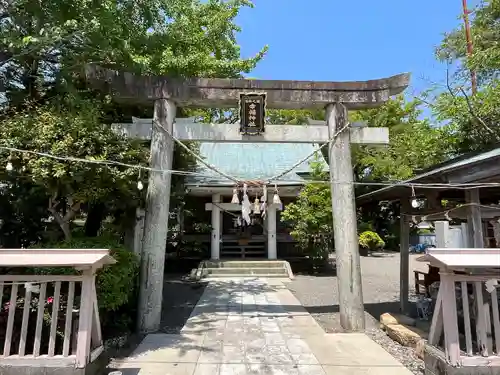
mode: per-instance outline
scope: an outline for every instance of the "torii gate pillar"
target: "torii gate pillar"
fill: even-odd
[[[143,240],[141,255],[139,306],[138,307],[138,327],[141,332],[152,332],[160,330],[165,257],[165,252],[168,230],[169,209],[171,185],[171,173],[150,172],[149,177],[146,200],[146,209]],[[154,113],[152,131],[150,165],[153,170],[172,170],[174,147],[174,142],[167,132],[172,133],[176,110],[176,106],[173,101],[166,99],[157,99],[154,103]]]
[[[156,125],[160,124],[179,140],[222,142],[253,142],[325,143],[347,123],[347,110],[378,107],[392,96],[401,93],[409,85],[409,74],[403,74],[383,79],[359,82],[322,82],[231,79],[176,78],[135,76],[129,73],[113,71],[89,64],[86,68],[86,78],[93,86],[116,92],[115,100],[141,102],[155,102],[155,125],[141,129],[121,128],[124,133],[134,137],[152,139],[151,167],[155,169],[171,169],[173,154],[173,145],[166,132],[161,132]],[[356,225],[352,169],[350,153],[350,143],[377,144],[388,142],[388,128],[351,128],[341,133],[329,149],[329,158],[332,187],[332,202],[338,273],[340,314],[342,327],[348,331],[362,330],[364,326],[363,302]],[[156,331],[160,326],[164,262],[166,245],[170,190],[170,173],[152,173],[148,189],[147,208],[142,255],[139,330],[143,332]],[[281,125],[267,126],[264,134],[257,136],[240,135],[237,124],[175,124],[175,105],[215,108],[238,108],[239,94],[259,91],[266,92],[268,108],[285,109],[327,109],[327,126],[287,126]]]
[[[356,210],[354,196],[353,173],[351,158],[350,133],[345,128],[348,123],[348,115],[346,107],[340,103],[327,105],[326,116],[330,139],[338,134],[337,138],[329,146],[329,164],[331,187],[331,199],[333,219],[335,249],[341,326],[347,331],[363,331],[365,326],[360,260],[357,229]]]

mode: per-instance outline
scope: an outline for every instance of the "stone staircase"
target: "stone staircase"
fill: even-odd
[[[238,278],[243,277],[284,278],[294,278],[289,264],[287,261],[279,260],[224,260],[214,261],[210,260],[208,261],[202,261],[196,271],[197,278]]]

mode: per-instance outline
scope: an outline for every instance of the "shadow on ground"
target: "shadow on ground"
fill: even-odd
[[[391,313],[396,314],[400,313],[400,303],[396,301],[396,302],[364,303],[365,312],[369,314],[375,319],[379,320],[381,315],[385,313]],[[339,313],[339,305],[329,305],[327,306],[305,306],[305,309],[311,314],[324,314]],[[416,309],[414,302],[410,308],[412,310]]]
[[[185,273],[166,273],[164,278],[163,297],[162,319],[160,332],[174,334],[178,334],[190,316],[193,310],[204,291],[207,283],[203,282],[193,282],[184,280]],[[101,364],[100,369],[103,371],[96,374],[106,374],[114,370],[105,368],[111,358],[123,358],[128,356],[136,350],[145,337],[145,335],[135,333],[130,335],[125,345],[120,348],[114,348],[110,349],[100,357],[99,361]],[[123,375],[134,375],[138,373],[139,369],[122,369]]]
[[[189,317],[196,304],[202,295],[208,283],[204,282],[191,282],[183,279],[184,275],[180,274],[174,275],[165,275],[165,279],[163,293],[163,302],[161,327],[160,331],[164,333],[174,334],[178,334]]]
[[[315,262],[309,259],[300,258],[302,259],[292,259],[288,260],[294,275],[312,276],[321,277],[334,277],[337,275],[335,263],[332,259],[325,261],[319,262]]]
[[[134,357],[137,365],[133,362],[129,364],[129,368],[119,370],[124,375],[136,375],[140,372],[139,364],[144,356],[152,356],[149,360],[154,362],[154,352],[161,348],[171,348],[168,353],[176,353],[175,358],[163,358],[166,352],[161,354],[161,360],[169,366],[185,367],[196,362],[201,352],[214,351],[213,347],[202,344],[203,333],[220,331],[220,321],[216,314],[226,315],[231,312],[244,315],[250,318],[260,316],[270,319],[281,318],[290,313],[300,313],[287,317],[292,319],[303,314],[307,315],[311,314],[315,318],[324,314],[334,314],[339,312],[339,305],[315,306],[305,307],[298,303],[280,304],[278,299],[265,295],[287,288],[281,284],[273,285],[259,282],[258,278],[250,280],[242,286],[241,282],[221,281],[214,281],[208,286],[210,293],[202,296],[207,284],[193,284],[182,281],[177,277],[165,281],[164,309],[162,332],[170,329],[169,334],[149,336],[137,347],[137,342],[113,356],[118,359],[128,356],[135,349]],[[387,303],[366,303],[365,308],[366,312],[378,320],[379,316],[385,312],[398,312],[400,303],[394,302]],[[251,303],[246,302],[242,291],[246,296],[251,295],[268,298],[265,303],[257,303],[257,298]],[[191,313],[193,320],[184,326]],[[165,373],[169,373],[173,368],[166,369]],[[106,374],[114,370],[108,368]],[[317,323],[322,326],[320,318]],[[194,308],[199,299],[199,305]]]
[[[333,277],[337,276],[335,254],[333,253],[330,258],[324,261],[315,261],[308,258],[286,259],[289,263],[295,276],[296,275],[322,277]],[[363,258],[390,258],[399,257],[399,252],[389,251],[371,251],[359,255]]]

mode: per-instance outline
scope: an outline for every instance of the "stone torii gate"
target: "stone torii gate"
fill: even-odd
[[[194,78],[188,79],[146,76],[137,76],[130,73],[113,71],[96,66],[87,66],[86,78],[94,87],[113,91],[115,101],[154,102],[154,122],[159,125],[141,129],[123,129],[127,134],[135,137],[151,139],[151,169],[171,170],[175,142],[168,133],[181,141],[226,142],[325,143],[348,124],[348,110],[366,109],[380,106],[392,96],[403,92],[409,84],[409,74],[402,74],[383,79],[357,82],[321,82],[299,81]],[[389,140],[387,128],[352,127],[342,132],[329,146],[329,160],[339,292],[339,305],[342,327],[348,331],[364,330],[364,310],[361,286],[361,274],[358,243],[350,144],[387,144]],[[152,332],[160,329],[164,264],[168,225],[171,173],[151,173],[149,177],[143,245],[141,257],[141,277],[139,305],[139,331]],[[325,109],[327,126],[267,125],[264,132],[258,135],[241,134],[238,124],[223,124],[175,123],[176,107],[238,108],[241,93],[266,92],[266,108],[285,109]]]

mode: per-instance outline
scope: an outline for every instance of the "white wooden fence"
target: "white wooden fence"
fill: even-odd
[[[419,260],[429,261],[433,266],[440,268],[440,285],[428,339],[429,344],[442,349],[447,363],[454,367],[469,366],[500,366],[500,323],[498,291],[497,287],[500,280],[500,249],[447,249],[429,249],[427,254]]]
[[[14,274],[0,275],[0,365],[6,366],[61,367],[70,367],[83,368],[98,357],[103,350],[95,281],[95,271],[105,264],[114,263],[114,259],[108,255],[108,250],[80,249],[46,249],[24,250],[0,250],[0,267],[71,267],[81,271],[79,275],[32,275]]]

